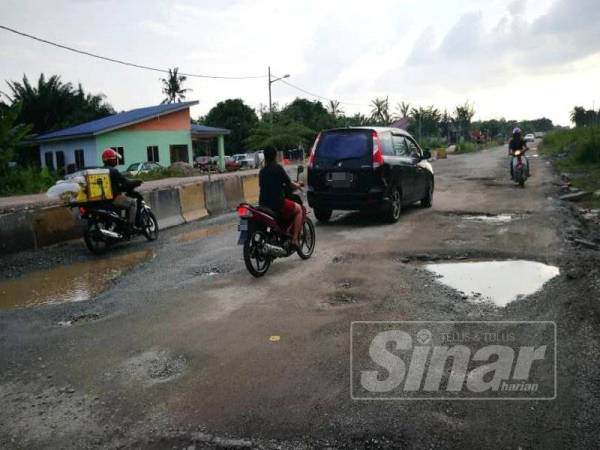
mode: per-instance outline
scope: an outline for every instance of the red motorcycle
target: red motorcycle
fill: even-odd
[[[299,195],[290,191],[285,193],[287,198],[301,205],[303,217],[303,224],[301,229],[298,250],[294,249],[292,245],[291,224],[284,223],[275,211],[261,206],[243,203],[238,206],[240,221],[238,229],[240,233],[238,244],[243,246],[244,262],[249,272],[256,277],[260,277],[266,274],[274,258],[291,256],[295,251],[303,259],[310,259],[315,247],[315,228],[313,222],[307,216],[307,211]],[[304,166],[298,166],[297,181],[300,175],[304,170]]]

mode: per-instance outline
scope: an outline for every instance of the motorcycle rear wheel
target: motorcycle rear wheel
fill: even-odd
[[[105,253],[108,249],[110,245],[101,235],[99,229],[99,225],[95,222],[91,222],[88,226],[84,234],[84,241],[88,250],[92,253],[96,255],[100,255]]]
[[[143,234],[148,241],[153,241],[157,239],[159,231],[158,222],[153,212],[147,209],[143,209],[140,214],[140,221],[142,225],[142,230]]]
[[[316,242],[316,238],[315,229],[313,222],[307,217],[303,223],[300,238],[300,246],[297,252],[299,256],[303,259],[309,259],[312,255],[314,251]]]
[[[265,234],[261,231],[257,230],[250,233],[244,243],[243,250],[244,261],[247,269],[254,277],[261,277],[266,274],[271,264],[272,258],[269,256],[260,253],[260,248],[265,242]]]

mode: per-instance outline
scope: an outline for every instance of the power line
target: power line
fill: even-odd
[[[295,85],[287,81],[282,79],[280,81],[289,86],[297,90],[314,97],[319,98],[323,100],[330,101],[335,100],[309,91],[305,89]],[[343,104],[353,106],[368,106],[370,105],[341,101],[337,101],[341,104]]]
[[[2,25],[0,25],[0,28],[18,35],[40,42],[66,50],[76,53],[119,64],[132,67],[164,73],[169,73],[168,69],[163,69],[129,62],[109,57],[104,56],[81,50],[48,40]],[[200,78],[234,80],[266,78],[266,75],[248,76],[222,76],[188,73],[179,73],[187,77]]]

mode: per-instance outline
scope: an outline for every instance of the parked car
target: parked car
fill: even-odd
[[[526,142],[531,142],[535,141],[535,137],[533,133],[529,133],[524,136],[525,143]]]
[[[255,164],[254,157],[248,154],[236,154],[231,157],[240,164],[240,168],[254,168]]]
[[[241,166],[239,162],[234,159],[230,157],[226,157],[225,163],[225,167],[226,171],[230,172],[239,170]]]
[[[319,134],[309,156],[307,176],[308,186],[307,193],[308,201],[319,221],[326,222],[330,219],[333,210],[358,210],[382,213],[389,222],[397,221],[404,205],[420,202],[423,207],[432,206],[434,187],[434,172],[428,160],[431,156],[430,150],[422,150],[413,137],[404,130],[393,128],[371,127],[353,127],[323,131]]]
[[[205,156],[199,156],[201,157],[196,157],[194,163],[194,167],[206,171],[210,171],[208,170],[214,171],[217,169],[217,165],[213,160],[211,157]]]
[[[131,164],[126,170],[125,173],[126,175],[133,176],[139,175],[144,173],[148,173],[163,168],[158,163],[146,161],[148,162],[139,162]]]

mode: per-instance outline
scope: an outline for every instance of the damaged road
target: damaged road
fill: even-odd
[[[435,161],[436,189],[433,208],[407,207],[397,224],[389,225],[360,213],[336,213],[328,225],[318,225],[315,255],[306,262],[293,258],[275,261],[267,277],[254,279],[243,266],[233,214],[163,232],[157,243],[134,242],[119,248],[107,259],[136,260],[84,299],[37,302],[6,300],[9,285],[20,280],[45,280],[39,273],[85,260],[81,242],[3,258],[0,279],[0,433],[0,448],[224,448],[592,448],[598,445],[600,414],[600,306],[600,256],[592,247],[578,244],[577,239],[597,243],[595,233],[558,198],[553,171],[543,158],[532,159],[532,177],[522,190],[509,181],[504,147]],[[556,321],[558,338],[557,399],[550,401],[502,402],[487,401],[365,402],[350,400],[349,335],[352,320],[532,320]],[[556,273],[534,293],[501,306],[447,285],[425,266],[434,263],[499,261],[524,260],[556,267]],[[104,280],[109,261],[98,267],[98,280]],[[126,257],[141,251],[152,252],[149,258]],[[46,258],[52,265],[38,264]]]

